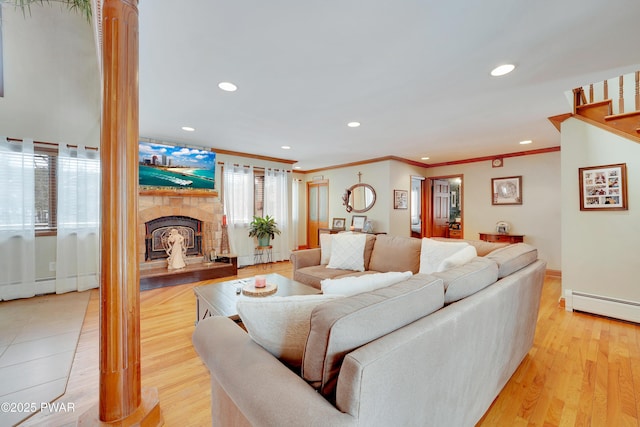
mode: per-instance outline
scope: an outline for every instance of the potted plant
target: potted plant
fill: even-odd
[[[270,240],[274,238],[276,234],[280,234],[282,232],[278,229],[274,218],[267,215],[264,217],[260,217],[254,216],[252,221],[249,225],[249,237],[257,237],[259,246],[270,246]]]

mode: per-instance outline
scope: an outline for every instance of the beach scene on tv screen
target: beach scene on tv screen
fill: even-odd
[[[139,144],[139,186],[149,188],[211,189],[215,188],[215,153],[204,149],[166,145],[142,141]]]

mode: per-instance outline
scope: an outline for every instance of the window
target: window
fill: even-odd
[[[254,170],[254,215],[258,217],[264,217],[264,192],[265,178],[264,171]]]
[[[57,161],[57,151],[52,149],[36,147],[34,150],[34,162],[35,206],[35,227],[38,234],[44,234],[41,232],[55,231],[57,226],[57,217],[56,213],[57,203],[56,169]]]

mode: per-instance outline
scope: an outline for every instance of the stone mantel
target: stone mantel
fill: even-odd
[[[154,219],[166,216],[185,216],[198,219],[203,222],[203,249],[206,253],[212,249],[220,251],[221,236],[222,206],[217,193],[199,194],[190,195],[189,193],[163,192],[155,192],[148,194],[140,192],[138,202],[138,258],[141,265],[145,263],[145,223]]]

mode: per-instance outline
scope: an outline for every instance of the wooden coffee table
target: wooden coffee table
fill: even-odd
[[[253,282],[253,278],[246,278],[199,286],[192,288],[197,299],[197,313],[196,324],[201,320],[211,316],[225,316],[237,321],[239,318],[236,308],[236,302],[241,298],[270,298],[270,296],[258,297],[250,297],[236,291],[242,288],[245,284]],[[276,296],[284,296],[318,294],[322,292],[320,290],[274,273],[265,275],[268,284],[272,283],[277,285],[277,292],[272,295]]]

